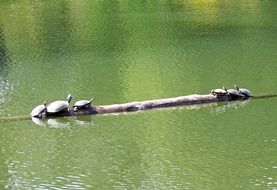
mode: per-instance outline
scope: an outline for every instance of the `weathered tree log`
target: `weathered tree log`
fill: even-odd
[[[151,100],[145,101],[138,101],[126,103],[109,105],[102,105],[89,108],[85,109],[79,109],[76,113],[72,107],[67,111],[58,114],[52,115],[48,115],[47,118],[71,116],[89,115],[100,114],[117,113],[122,112],[128,112],[144,110],[157,108],[168,107],[187,105],[192,105],[210,103],[215,102],[230,101],[234,101],[228,96],[216,96],[211,94],[205,95],[201,95],[195,94],[193,95],[181,96],[172,98],[160,99]],[[0,121],[7,121],[22,120],[31,119],[31,116],[13,116],[9,117],[4,117],[0,118]],[[264,98],[277,97],[277,94],[266,94],[264,95],[259,95],[251,98]],[[240,97],[239,100],[250,99],[246,97]]]
[[[213,102],[224,101],[230,100],[228,96],[225,96],[217,97],[213,95],[199,95],[195,94],[193,95],[183,96],[171,98],[164,99],[160,99],[136,102],[133,102],[121,104],[108,105],[104,106],[99,106],[95,107],[96,114],[97,113],[112,113],[121,112],[136,111],[149,109],[165,107],[170,107],[174,106],[187,105],[200,104]]]
[[[106,105],[102,105],[86,109],[81,110],[81,109],[76,112],[75,113],[73,109],[70,109],[66,112],[60,113],[53,116],[49,116],[47,117],[52,117],[75,116],[85,115],[102,114],[114,113],[125,112],[129,112],[138,111],[157,108],[168,107],[178,106],[185,105],[191,105],[208,103],[226,101],[231,101],[232,99],[228,96],[215,96],[211,94],[205,95],[201,95],[195,94],[193,95],[181,96],[172,98],[160,99],[151,100],[143,101],[138,101],[126,103],[118,104]],[[239,100],[247,99],[249,99],[245,97],[240,97]]]

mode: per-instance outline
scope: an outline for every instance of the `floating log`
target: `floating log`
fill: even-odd
[[[143,101],[138,101],[126,103],[109,105],[97,106],[90,109],[82,110],[78,110],[78,112],[74,112],[71,108],[68,113],[65,113],[66,115],[71,116],[83,115],[102,114],[112,113],[125,112],[138,111],[157,108],[168,107],[187,105],[205,104],[208,103],[228,101],[235,101],[231,97],[227,95],[225,96],[217,96],[210,94],[206,95],[202,95],[194,94],[192,95],[182,96],[170,98],[163,99],[159,99]],[[263,94],[265,95],[261,95],[250,97],[246,97],[242,96],[236,99],[237,100],[245,100],[251,98],[264,98],[277,97],[277,94]],[[65,114],[61,114],[62,117]]]
[[[139,101],[121,104],[108,105],[104,106],[99,106],[95,107],[95,112],[99,114],[99,113],[103,114],[104,113],[112,113],[123,112],[136,111],[149,109],[167,107],[177,106],[184,105],[190,105],[208,103],[213,102],[226,101],[230,100],[228,96],[219,96],[219,97],[212,95],[201,95],[195,94],[193,95],[183,96],[171,98],[143,101]]]
[[[58,114],[52,115],[48,115],[47,118],[71,116],[91,115],[98,114],[107,114],[111,113],[130,112],[139,111],[156,108],[169,107],[187,105],[207,104],[208,103],[228,101],[235,101],[231,97],[227,95],[219,96],[211,95],[213,94],[203,95],[194,94],[192,95],[182,96],[170,98],[163,99],[159,99],[143,101],[138,101],[126,103],[109,105],[102,105],[89,108],[85,109],[79,109],[76,113],[72,107],[67,111]],[[31,119],[31,117],[27,115],[28,116],[18,116],[4,117],[0,118],[0,121],[9,121],[22,120]],[[265,94],[263,95],[259,95],[251,97],[252,98],[264,98],[277,97],[277,94]],[[241,97],[236,100],[244,100],[250,98],[241,96]]]
[[[193,95],[181,96],[172,98],[160,99],[151,100],[143,101],[136,101],[127,103],[107,105],[102,105],[84,109],[79,109],[79,110],[75,112],[73,108],[69,109],[68,111],[59,113],[59,114],[47,116],[48,117],[53,117],[74,116],[86,115],[101,114],[116,113],[123,112],[127,112],[140,111],[150,109],[166,107],[169,107],[185,105],[191,105],[209,103],[214,102],[227,101],[232,100],[227,96],[215,96],[211,94],[207,95],[201,95],[195,94]],[[243,97],[239,98],[242,99],[246,99]]]

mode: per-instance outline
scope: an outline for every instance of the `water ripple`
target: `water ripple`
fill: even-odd
[[[1,77],[0,75],[0,105],[2,104],[4,104],[2,105],[7,104],[8,99],[6,98],[7,94],[10,94],[13,90],[14,89],[12,84],[9,82],[10,81],[2,78]],[[0,112],[5,110],[0,109]]]

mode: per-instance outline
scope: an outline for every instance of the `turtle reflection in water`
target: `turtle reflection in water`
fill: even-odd
[[[67,128],[71,126],[70,121],[69,123],[70,119],[65,117],[53,118],[46,118],[44,119],[33,117],[32,118],[33,123],[41,127],[56,128]]]
[[[224,113],[229,110],[234,109],[239,109],[247,105],[250,101],[250,99],[246,99],[248,100],[241,100],[235,101],[223,102],[212,104],[212,113],[219,114]]]

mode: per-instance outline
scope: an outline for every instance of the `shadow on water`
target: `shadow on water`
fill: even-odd
[[[230,109],[239,109],[245,106],[250,103],[251,99],[246,99],[248,100],[243,100],[233,101],[221,103],[216,103],[216,105],[215,106],[211,106],[213,107],[212,112],[217,114],[224,113]]]

